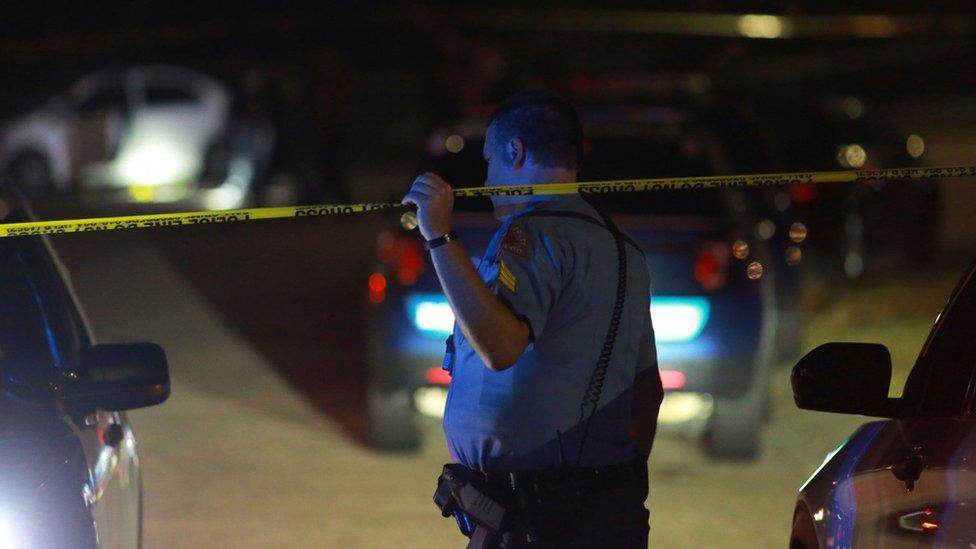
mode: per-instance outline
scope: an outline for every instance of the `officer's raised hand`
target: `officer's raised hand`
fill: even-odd
[[[414,204],[417,208],[418,226],[423,237],[427,240],[438,238],[450,232],[454,200],[453,190],[450,185],[439,176],[430,172],[426,172],[415,179],[410,190],[401,201],[403,205]]]

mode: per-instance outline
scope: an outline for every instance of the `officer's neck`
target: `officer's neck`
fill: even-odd
[[[576,182],[577,171],[561,167],[541,167],[532,165],[524,167],[510,184],[511,186],[524,185],[533,185]],[[531,208],[539,202],[551,200],[554,196],[531,196],[525,197],[512,196],[508,197],[493,197],[495,217],[500,221],[504,221]]]

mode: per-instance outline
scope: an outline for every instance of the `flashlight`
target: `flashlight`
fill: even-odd
[[[418,220],[416,212],[411,211],[407,211],[402,214],[400,218],[400,222],[402,227],[406,230],[411,231],[417,228],[418,224]]]

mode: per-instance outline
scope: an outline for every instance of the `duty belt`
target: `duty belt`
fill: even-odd
[[[647,495],[647,472],[645,460],[638,458],[633,461],[601,467],[579,467],[524,471],[481,473],[457,464],[446,464],[433,499],[444,517],[454,516],[462,533],[471,538],[468,548],[487,548],[502,531],[525,537],[526,541],[551,541],[570,540],[579,535],[613,525],[628,526],[647,518],[642,504]]]

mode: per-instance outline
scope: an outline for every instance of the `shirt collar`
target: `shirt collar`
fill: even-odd
[[[549,199],[536,202],[529,208],[525,211],[518,214],[513,217],[519,217],[533,211],[570,211],[585,214],[600,220],[600,217],[596,210],[579,194],[573,194],[569,195],[553,195]]]

